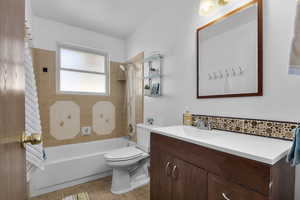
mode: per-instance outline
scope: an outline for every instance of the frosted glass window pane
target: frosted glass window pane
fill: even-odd
[[[75,72],[71,71],[61,70],[60,73],[60,91],[73,92],[81,92],[100,93],[106,93],[106,75]]]
[[[63,48],[61,48],[60,52],[60,56],[61,68],[73,69],[77,70],[90,71],[105,73],[105,56],[80,51]]]

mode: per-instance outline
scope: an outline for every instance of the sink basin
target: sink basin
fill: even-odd
[[[199,139],[203,140],[204,139],[210,139],[216,136],[216,135],[212,134],[215,132],[212,130],[202,130],[195,127],[189,126],[173,126],[171,127],[159,128],[159,130],[164,130],[164,132],[167,132],[175,134],[173,135],[179,137],[184,137],[196,139],[196,140]],[[154,130],[156,130],[155,128]]]

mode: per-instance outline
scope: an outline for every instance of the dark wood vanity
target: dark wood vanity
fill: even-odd
[[[294,200],[295,169],[286,163],[284,159],[278,161],[275,165],[271,165],[240,157],[187,142],[158,134],[152,132],[151,137],[151,200]]]

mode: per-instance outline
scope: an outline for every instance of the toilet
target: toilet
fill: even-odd
[[[156,126],[141,124],[137,124],[137,144],[133,144],[127,147],[114,150],[106,153],[104,156],[107,165],[113,169],[111,192],[114,194],[121,194],[126,193],[134,189],[142,186],[149,183],[150,179],[148,169],[149,168],[150,138],[151,130]]]

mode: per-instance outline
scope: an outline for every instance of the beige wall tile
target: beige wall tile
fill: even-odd
[[[46,146],[56,146],[60,145],[78,143],[111,138],[124,136],[127,134],[126,121],[125,95],[126,89],[126,81],[118,81],[118,74],[122,73],[119,66],[123,63],[110,62],[110,66],[111,70],[110,75],[110,83],[111,87],[110,96],[75,95],[70,95],[56,94],[56,53],[55,51],[51,51],[39,49],[33,49],[33,55],[34,67],[36,75],[39,101],[42,125],[44,145]],[[115,127],[110,135],[98,135],[94,132],[89,136],[83,136],[80,134],[71,139],[62,140],[58,140],[50,134],[50,127],[49,107],[58,101],[72,101],[80,107],[80,127],[87,126],[92,126],[93,123],[92,118],[92,106],[98,102],[105,101],[111,102],[114,106],[116,110],[115,121],[116,122]],[[48,72],[43,72],[44,67],[48,68]]]

